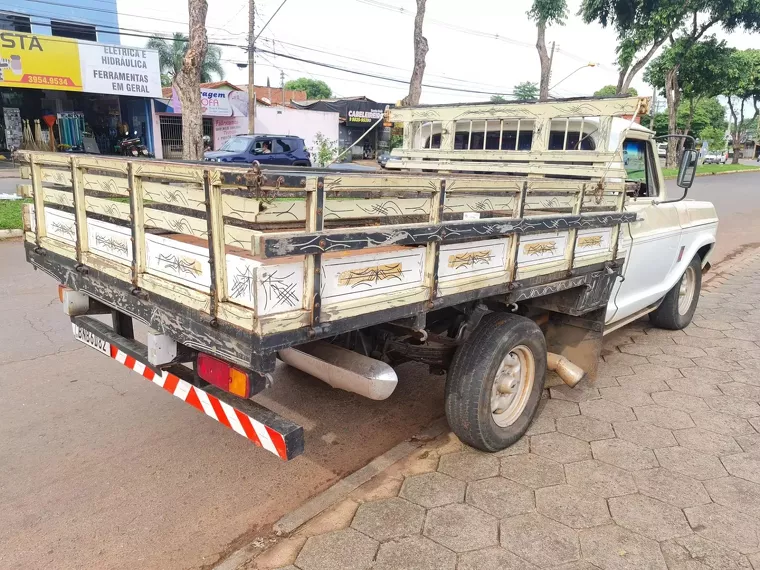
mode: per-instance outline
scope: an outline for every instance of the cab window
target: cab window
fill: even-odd
[[[625,139],[623,147],[623,156],[628,194],[637,197],[656,197],[659,193],[657,187],[653,157],[648,141],[635,139]]]

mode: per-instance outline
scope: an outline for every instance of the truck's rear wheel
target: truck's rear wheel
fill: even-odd
[[[463,442],[485,451],[499,451],[517,441],[526,431],[536,412],[541,397],[546,369],[546,345],[542,331],[532,320],[508,313],[492,313],[484,316],[478,326],[457,351],[448,374],[446,386],[446,413],[450,427]]]
[[[696,255],[690,262],[681,278],[666,295],[658,308],[650,314],[650,320],[656,327],[673,330],[681,330],[690,324],[697,306],[701,288],[701,259]]]

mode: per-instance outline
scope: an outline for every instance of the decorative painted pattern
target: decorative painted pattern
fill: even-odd
[[[555,232],[548,234],[542,234],[534,236],[524,237],[520,238],[520,246],[518,250],[518,273],[521,269],[535,265],[550,262],[562,261],[564,259],[568,237],[568,232]]]
[[[601,228],[590,230],[582,230],[578,232],[575,251],[575,255],[576,259],[585,257],[598,255],[604,252],[610,252],[612,239],[612,228]]]
[[[448,258],[448,266],[454,269],[471,268],[480,265],[488,265],[492,257],[493,257],[490,250],[482,250],[450,255]]]
[[[321,293],[323,304],[339,301],[368,297],[379,294],[386,294],[423,285],[425,248],[409,248],[403,250],[333,258],[322,258],[322,274]]]
[[[211,282],[208,249],[154,234],[147,234],[145,239],[146,247],[146,268],[148,272],[203,291],[208,291]]]
[[[543,241],[541,242],[536,242],[525,244],[523,246],[523,252],[529,256],[541,256],[548,253],[551,254],[555,254],[557,250],[557,241]]]
[[[511,238],[502,238],[465,243],[441,245],[439,256],[439,265],[438,272],[439,282],[445,282],[477,275],[497,274],[505,271],[507,255]]]
[[[67,243],[72,244],[76,244],[76,227],[74,215],[75,214],[46,206],[44,209],[45,215],[45,223],[48,237],[54,238]]]
[[[403,278],[403,269],[401,263],[395,263],[349,270],[342,272],[338,275],[338,284],[342,286],[348,286],[355,288],[362,286],[370,288],[374,285],[381,281],[390,280],[396,280],[401,281]]]
[[[90,218],[87,218],[87,224],[89,248],[92,253],[120,262],[132,263],[132,242],[131,233],[128,228]]]
[[[259,261],[227,253],[227,293],[229,301],[249,307],[256,311],[257,316],[270,315],[303,308],[304,300],[304,261],[279,264],[263,264]]]

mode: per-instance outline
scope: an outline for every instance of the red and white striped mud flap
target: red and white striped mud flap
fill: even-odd
[[[174,365],[163,371],[147,364],[147,349],[143,344],[116,334],[112,328],[99,321],[87,316],[72,317],[75,338],[104,353],[205,414],[284,460],[289,460],[303,453],[303,428],[251,400],[240,398],[194,377],[193,372],[183,365]]]

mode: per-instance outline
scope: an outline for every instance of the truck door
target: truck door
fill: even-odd
[[[628,194],[626,211],[637,212],[637,221],[622,226],[619,251],[627,251],[623,280],[616,285],[607,313],[607,322],[611,323],[632,315],[656,302],[667,293],[666,278],[676,262],[681,238],[681,228],[676,204],[656,204],[666,199],[664,185],[655,148],[647,134],[632,132],[624,141],[623,154],[627,180],[635,188]]]

